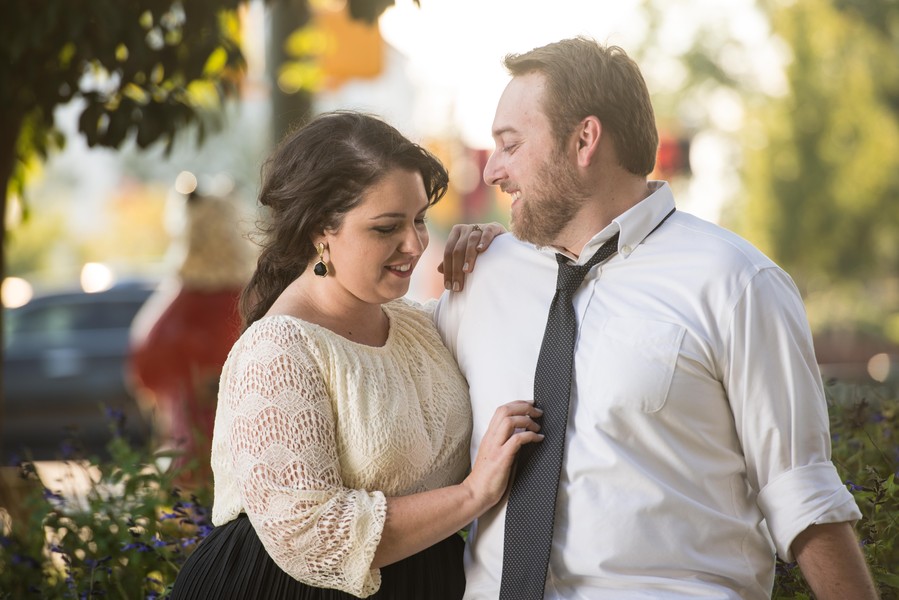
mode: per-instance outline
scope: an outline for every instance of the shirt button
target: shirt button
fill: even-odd
[[[628,245],[624,245],[621,249],[622,254],[627,255],[628,255],[632,252],[632,248]]]

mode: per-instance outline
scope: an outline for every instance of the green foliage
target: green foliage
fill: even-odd
[[[348,0],[348,7],[351,18],[362,20],[369,23],[375,22],[382,13],[389,7],[394,5],[394,0]],[[420,5],[420,0],[413,0],[416,5]]]
[[[178,132],[195,123],[201,142],[215,112],[206,110],[217,105],[219,99],[236,90],[244,64],[237,11],[247,0],[133,0],[125,3],[114,0],[49,1],[15,0],[5,4],[0,25],[0,101],[0,198],[5,199],[7,188],[21,196],[29,165],[35,156],[41,159],[64,141],[54,126],[54,108],[77,98],[84,103],[78,126],[90,146],[120,147],[131,135],[141,149],[163,140],[170,150]],[[352,16],[373,22],[394,0],[350,0]],[[292,10],[305,10],[307,0],[287,2]]]
[[[831,427],[833,461],[856,500],[863,516],[855,526],[867,560],[883,600],[899,600],[899,497],[899,484],[896,480],[899,469],[899,390],[894,386],[865,386],[831,383],[827,387]],[[806,600],[813,597],[796,564],[779,562],[773,598],[784,600]]]
[[[21,465],[22,476],[32,484],[26,500],[27,522],[12,524],[11,533],[0,539],[0,599],[43,598],[158,598],[167,594],[183,562],[196,545],[211,529],[208,512],[212,490],[201,490],[187,499],[175,486],[176,473],[162,469],[157,464],[172,458],[130,447],[120,435],[114,435],[108,446],[109,458],[66,461],[67,476],[77,480],[87,478],[90,484],[83,496],[63,495],[55,487],[59,482],[45,482],[38,479],[34,465],[27,462]]]
[[[34,2],[18,0],[7,6],[0,30],[0,46],[6,59],[0,69],[0,101],[11,118],[31,122],[30,144],[19,148],[18,160],[23,164],[31,150],[45,156],[47,134],[53,131],[53,109],[77,97],[85,102],[78,128],[91,146],[118,147],[131,132],[142,149],[162,138],[171,144],[177,131],[187,123],[199,121],[196,102],[188,86],[204,81],[223,93],[233,86],[226,73],[243,67],[234,12],[240,0],[202,0],[185,3],[169,0],[140,0],[123,4],[112,0],[90,0],[73,5],[69,2]]]
[[[66,499],[38,479],[32,464],[22,463],[22,474],[33,486],[26,503],[27,523],[13,523],[12,533],[0,537],[0,600],[35,597],[84,598],[99,596],[130,598],[160,598],[168,593],[180,567],[199,541],[211,531],[208,508],[211,504],[211,489],[200,489],[188,499],[174,485],[179,474],[157,466],[165,458],[146,449],[133,449],[117,434],[108,445],[109,458],[67,462],[71,470],[91,473],[90,485],[81,504]],[[894,386],[865,386],[830,383],[827,388],[835,464],[864,514],[855,527],[883,600],[899,600],[899,484],[896,479],[899,468],[899,390]],[[807,600],[813,597],[796,564],[778,564],[773,598],[781,600]]]
[[[829,0],[798,0],[771,12],[774,31],[787,43],[792,57],[787,70],[788,94],[771,100],[749,117],[744,175],[748,193],[743,229],[748,236],[791,273],[804,291],[813,283],[825,287],[835,280],[858,282],[891,275],[899,269],[899,247],[894,243],[899,229],[899,215],[894,206],[899,190],[899,63],[894,59],[899,42],[899,27],[891,26],[886,31],[846,5],[874,5],[874,1],[836,2]],[[891,23],[896,24],[896,9]]]

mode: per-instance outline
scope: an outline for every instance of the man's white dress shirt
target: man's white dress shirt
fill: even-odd
[[[620,230],[619,253],[591,271],[573,299],[579,325],[569,419],[546,592],[546,599],[769,599],[773,582],[775,551],[789,561],[793,538],[811,524],[857,520],[861,514],[831,462],[827,409],[803,304],[791,278],[748,242],[719,227],[677,210],[655,232],[651,232],[675,206],[669,186],[651,181],[654,193],[593,237],[576,262],[583,264],[604,241]],[[469,383],[473,408],[472,460],[496,406],[513,400],[533,398],[534,371],[556,280],[555,254],[503,234],[479,259],[462,292],[443,295],[436,313],[437,325]],[[471,532],[466,558],[468,600],[496,600],[501,580],[505,502],[478,519]]]

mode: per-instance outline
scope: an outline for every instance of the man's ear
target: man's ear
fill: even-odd
[[[590,165],[598,151],[602,130],[602,125],[598,118],[594,116],[588,116],[581,121],[578,127],[577,134],[577,154],[578,166],[585,167]]]

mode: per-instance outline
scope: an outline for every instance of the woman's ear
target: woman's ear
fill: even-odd
[[[336,232],[335,230],[328,228],[324,228],[320,230],[313,233],[310,237],[313,246],[317,247],[322,242],[327,248],[331,238]]]

